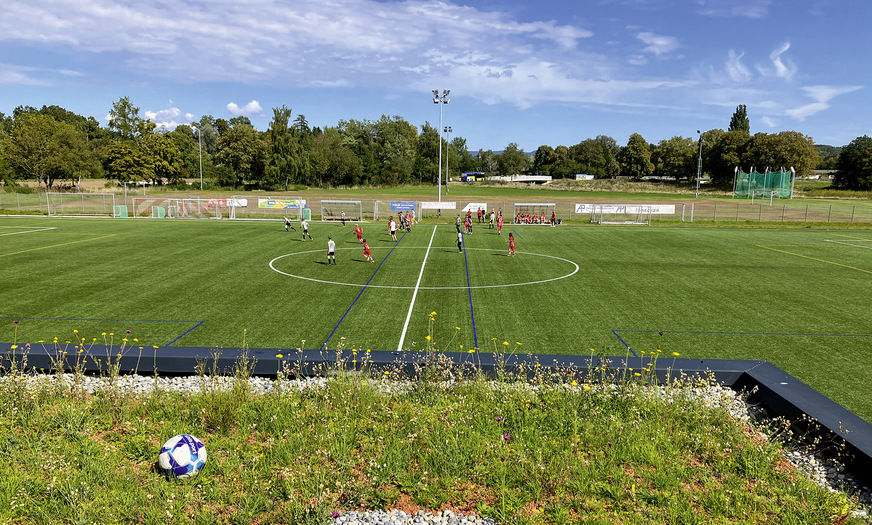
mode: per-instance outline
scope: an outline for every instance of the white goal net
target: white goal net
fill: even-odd
[[[46,193],[48,213],[49,216],[70,215],[104,215],[113,216],[115,205],[115,194],[93,193]]]
[[[392,217],[396,217],[398,213],[409,213],[413,215],[413,220],[417,222],[421,217],[420,203],[413,201],[375,201],[373,205],[373,220],[377,221],[382,220],[386,220]]]
[[[651,218],[653,211],[651,206],[636,205],[601,204],[603,205],[593,205],[591,213],[591,222],[603,225],[650,225]]]
[[[235,219],[281,219],[286,216],[293,221],[301,221],[308,202],[297,196],[257,196],[235,195],[230,199],[235,208]]]
[[[338,221],[342,220],[351,221],[362,221],[362,206],[361,201],[349,200],[321,200],[321,221]]]
[[[131,216],[139,218],[145,217],[154,218],[197,218],[201,219],[212,218],[218,219],[225,218],[235,218],[235,207],[232,199],[207,198],[192,197],[188,198],[146,197],[132,197]]]
[[[514,224],[529,225],[551,225],[552,216],[556,216],[556,203],[515,203],[513,215],[511,220]]]

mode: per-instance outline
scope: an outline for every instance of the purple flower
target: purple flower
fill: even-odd
[[[506,460],[506,456],[505,455],[501,455],[500,457],[501,461],[505,461]]]
[[[334,510],[332,513],[332,517],[335,518],[339,517],[339,513],[338,512]]]
[[[31,346],[30,343],[26,343],[25,345],[25,349],[30,349]]]
[[[129,330],[126,330],[126,333],[129,333],[127,334],[131,333],[131,330],[127,329]]]
[[[504,440],[509,440],[511,437],[512,436],[508,433],[506,433],[502,436]]]
[[[19,320],[14,320],[13,322],[14,324],[18,324],[19,322]]]
[[[608,441],[608,446],[612,446],[613,442],[612,444],[612,441]]]
[[[498,416],[496,419],[497,422],[502,423],[504,420],[505,419],[501,416]]]

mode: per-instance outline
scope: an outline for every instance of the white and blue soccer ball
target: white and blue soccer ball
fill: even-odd
[[[158,460],[159,468],[169,477],[183,479],[195,477],[206,464],[207,454],[205,446],[198,438],[187,434],[181,434],[171,438],[162,446]]]

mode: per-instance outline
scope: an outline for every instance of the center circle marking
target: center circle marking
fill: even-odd
[[[473,286],[418,286],[418,290],[441,290],[464,289],[480,289],[525,286],[545,283],[563,279],[573,276],[580,270],[578,264],[567,259],[555,256],[528,252],[516,252],[521,254],[556,259],[570,264],[574,267],[573,271],[564,275],[552,278],[528,282]],[[269,262],[269,267],[274,271],[283,275],[308,281],[345,286],[391,289],[415,289],[415,286],[369,285],[363,284],[339,282],[320,279],[294,274],[280,270],[273,265],[276,261],[288,257],[313,253],[324,253],[322,249],[286,254],[276,257]],[[466,248],[469,250],[500,252],[504,250],[481,248]],[[396,249],[396,247],[372,247],[371,250],[382,249]],[[360,250],[356,248],[337,248],[337,250]],[[413,248],[399,248],[403,249],[415,249]],[[438,249],[443,247],[433,247]]]

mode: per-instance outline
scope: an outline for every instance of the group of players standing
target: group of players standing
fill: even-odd
[[[407,232],[411,232],[412,224],[417,222],[413,212],[399,213],[396,221],[390,216],[388,227],[391,238],[394,242],[398,241],[396,234],[398,229],[406,229]],[[457,215],[456,222],[458,251],[463,252],[463,234],[472,234],[472,211],[468,209],[465,220],[461,221],[461,216]],[[371,254],[371,249],[363,235],[362,230],[359,224],[355,224],[353,231],[364,248],[363,257],[371,263],[375,262]],[[489,229],[496,227],[498,235],[502,233],[503,219],[501,210],[495,213],[492,209],[488,218]],[[335,241],[333,241],[332,236],[328,236],[328,243],[327,265],[336,265],[335,254]],[[302,219],[300,224],[302,231],[302,241],[314,241],[308,230],[309,225],[307,219]],[[509,256],[515,256],[515,241],[513,235],[509,232],[508,244],[509,242]],[[285,230],[289,232],[290,230],[297,231],[287,216],[283,216],[285,223]],[[480,207],[477,211],[478,222],[482,224],[487,215]],[[344,210],[341,217],[342,227],[346,225]]]

